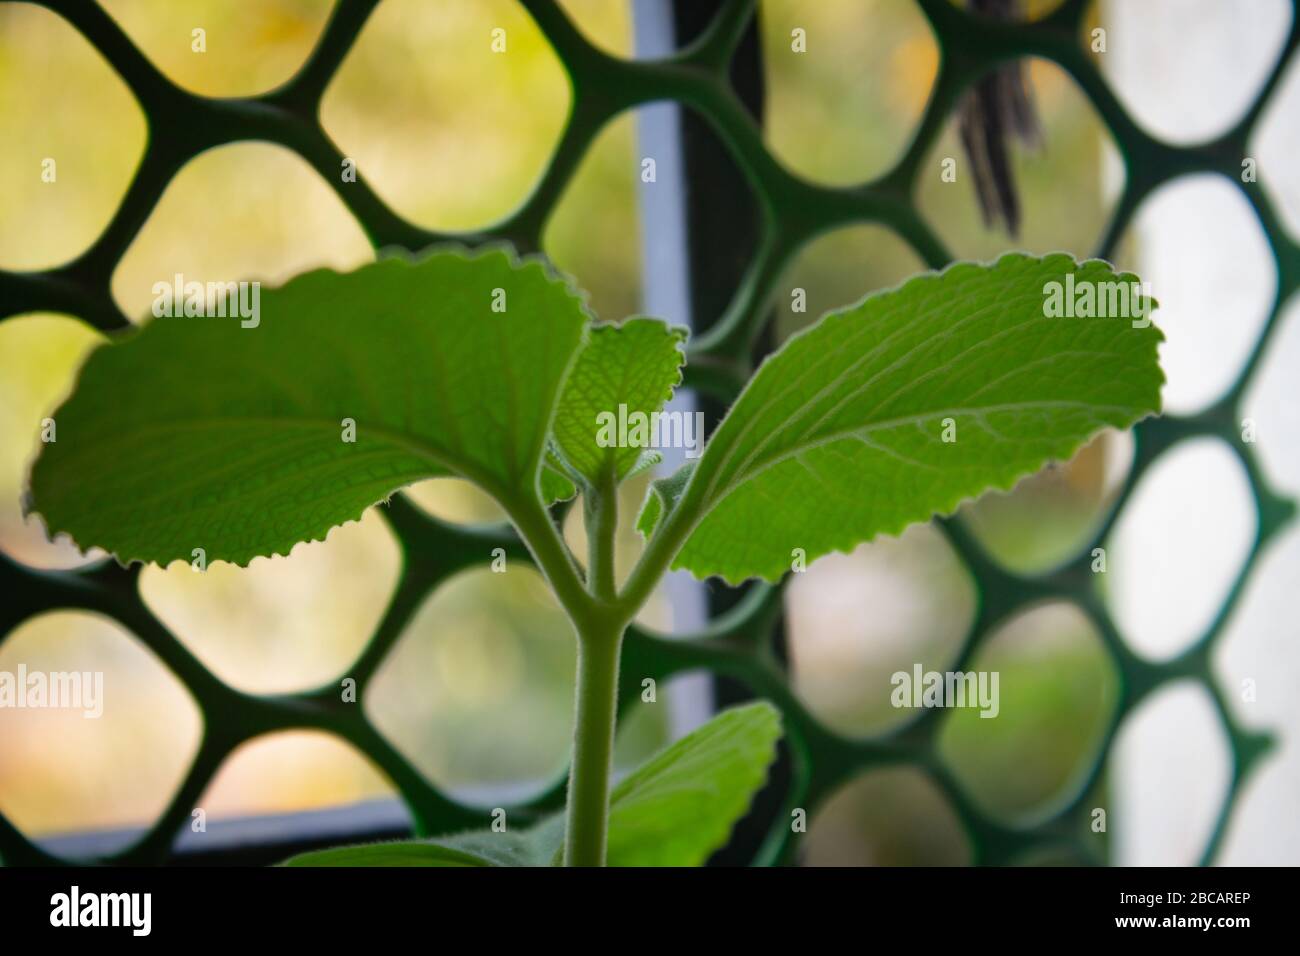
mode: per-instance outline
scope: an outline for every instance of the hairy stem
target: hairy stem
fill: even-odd
[[[692,524],[693,507],[675,508],[648,546],[622,595],[617,592],[614,555],[617,524],[617,480],[612,471],[585,495],[589,553],[585,587],[572,556],[547,512],[537,501],[506,509],[576,630],[579,643],[574,740],[567,798],[564,858],[565,866],[604,866],[606,858],[610,781],[616,722],[620,651],[625,630],[660,578]]]
[[[612,468],[583,496],[588,540],[588,587],[593,605],[585,616],[575,620],[579,641],[575,730],[567,808],[565,863],[569,866],[601,866],[605,864],[609,782],[616,725],[619,656],[625,623],[613,605],[616,599],[615,568],[615,539],[617,524],[617,480]]]
[[[577,567],[558,530],[544,507],[535,500],[516,505],[504,502],[509,516],[567,615],[576,623],[590,608],[591,603],[583,586]]]
[[[537,502],[508,509],[510,516],[574,626],[579,640],[574,741],[567,799],[564,861],[568,866],[603,866],[607,840],[609,787],[616,720],[620,649],[626,626],[636,609],[616,599],[614,549],[617,516],[617,482],[612,474],[590,493],[586,509],[589,543],[587,586],[583,585],[572,556],[547,512]]]
[[[588,539],[588,579],[590,593],[599,601],[613,603],[617,598],[615,579],[615,541],[618,515],[617,482],[614,474],[611,470],[600,482],[599,487],[589,491],[585,499],[585,515]]]
[[[686,493],[661,521],[660,527],[654,532],[630,574],[618,599],[619,605],[631,609],[633,615],[640,609],[667,571],[671,562],[693,529],[699,508],[697,495],[694,481]]]
[[[567,802],[564,861],[566,866],[601,866],[605,865],[609,806],[609,787],[615,731],[619,664],[623,626],[604,627],[598,626],[579,628],[578,670],[574,743]]]

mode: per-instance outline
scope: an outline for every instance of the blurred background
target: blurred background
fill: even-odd
[[[1090,766],[1104,758],[1113,860],[1124,864],[1193,864],[1202,854],[1233,773],[1223,727],[1203,689],[1190,683],[1164,687],[1125,719],[1110,754],[1099,753],[1118,698],[1117,669],[1087,618],[1071,604],[1045,604],[1006,622],[982,648],[976,667],[1001,672],[1001,719],[984,722],[970,709],[945,714],[940,753],[980,809],[1011,824],[1042,819],[1073,798]],[[395,213],[428,229],[473,230],[503,219],[530,194],[563,130],[572,92],[554,52],[514,0],[383,0],[328,88],[320,110],[324,129]],[[574,649],[567,625],[535,572],[483,570],[458,575],[429,596],[364,697],[367,716],[425,776],[456,799],[486,807],[543,793],[563,774],[570,739]],[[114,620],[55,609],[24,622],[0,644],[0,670],[103,670],[106,713],[89,722],[74,712],[0,709],[0,812],[32,839],[107,830],[124,846],[162,811],[197,750],[203,720],[184,686]],[[0,270],[40,270],[69,262],[96,239],[120,201],[145,148],[145,117],[122,81],[77,30],[42,6],[0,1]],[[339,680],[361,651],[394,591],[402,557],[386,522],[375,512],[288,556],[193,574],[187,565],[146,569],[139,582],[145,604],[224,682],[251,693],[297,692]],[[847,186],[887,172],[913,136],[935,79],[939,52],[924,17],[906,0],[760,0],[767,147],[790,171],[815,182]],[[937,530],[923,527],[815,563],[789,587],[787,627],[794,692],[827,726],[848,737],[878,737],[916,716],[889,706],[890,674],[904,668],[948,669],[976,610],[970,573]],[[305,161],[278,145],[242,142],[200,154],[175,177],[113,274],[112,295],[129,318],[147,317],[155,280],[175,274],[278,282],[311,266],[355,267],[375,256],[360,227]],[[1277,295],[1273,261],[1252,209],[1232,183],[1201,175],[1173,181],[1146,200],[1118,248],[1118,265],[1138,271],[1160,301],[1166,410],[1189,414],[1209,406],[1238,377]],[[1175,444],[1144,476],[1107,542],[1108,572],[1097,579],[1126,643],[1149,660],[1172,659],[1209,626],[1252,547],[1257,514],[1238,458],[1213,439]],[[1248,9],[1211,0],[1101,0],[1088,17],[1109,33],[1102,73],[1135,120],[1170,143],[1198,143],[1233,126],[1269,75],[1292,24],[1287,0],[1252,0]],[[1039,148],[1013,153],[1024,213],[1018,238],[984,227],[970,176],[942,182],[941,160],[964,155],[951,119],[919,179],[918,208],[956,257],[988,259],[1010,248],[1091,254],[1121,193],[1123,172],[1109,133],[1073,80],[1051,62],[1031,60],[1025,70],[1044,134]],[[1216,676],[1238,721],[1277,734],[1279,744],[1236,799],[1220,863],[1300,864],[1300,707],[1291,691],[1300,679],[1294,585],[1300,582],[1300,532],[1292,525],[1261,555],[1215,653]],[[329,16],[330,0],[100,0],[140,49],[179,86],[205,96],[257,95],[285,82],[305,60]],[[73,569],[103,559],[48,540],[18,505],[42,419],[56,407],[99,334],[72,316],[34,313],[0,323],[0,552],[40,569]],[[587,290],[598,315],[613,320],[644,309],[637,115],[622,115],[602,130],[546,225],[543,248]],[[961,519],[998,564],[1031,576],[1075,557],[1111,507],[1134,458],[1129,436],[1104,433],[1071,461],[965,507]],[[814,812],[802,856],[807,864],[966,863],[971,849],[950,806],[920,771],[887,769],[851,781]],[[396,793],[363,754],[322,733],[284,733],[250,742],[232,754],[199,802],[211,820],[357,804]],[[831,231],[804,248],[780,283],[774,325],[781,339],[824,313],[924,269],[908,245],[881,226]],[[1238,412],[1254,420],[1267,480],[1282,495],[1300,494],[1300,307],[1291,302]],[[1300,230],[1300,69],[1292,64],[1250,144],[1262,182],[1294,239]],[[620,729],[618,766],[630,767],[687,727],[663,701],[691,688],[668,687],[657,704],[637,704]],[[562,0],[583,34],[612,55],[634,55],[632,0]],[[461,482],[439,479],[404,492],[421,508],[456,523],[500,521],[495,505]],[[665,633],[690,627],[689,613],[665,590],[645,609],[643,624]],[[792,55],[788,38],[797,25],[816,41],[808,55]],[[484,37],[505,26],[511,55],[494,58]],[[635,558],[638,536],[622,529],[620,564]],[[583,548],[576,508],[565,531],[577,552]],[[57,157],[57,184],[41,182],[43,158]],[[807,313],[789,311],[792,288],[807,290]],[[194,26],[206,29],[206,53],[191,51]],[[645,481],[626,490],[633,516]]]

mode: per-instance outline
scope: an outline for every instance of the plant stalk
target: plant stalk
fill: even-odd
[[[573,755],[567,801],[564,862],[566,866],[605,866],[609,804],[609,788],[615,732],[619,666],[623,627],[614,628],[581,629],[579,635],[577,689]]]
[[[588,534],[588,581],[590,593],[600,602],[613,603],[617,598],[616,575],[616,540],[618,517],[618,490],[617,481],[612,471],[605,474],[597,487],[589,490],[586,496],[587,503],[585,516]]]

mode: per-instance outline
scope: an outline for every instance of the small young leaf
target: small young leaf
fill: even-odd
[[[542,464],[540,479],[540,489],[543,502],[548,505],[558,501],[566,501],[577,494],[577,489],[574,483],[565,472],[563,465],[556,460],[553,456],[548,454]]]
[[[630,478],[652,469],[661,463],[663,459],[662,453],[657,451],[648,451],[641,454],[632,468],[627,473],[626,478]]]
[[[594,486],[605,472],[612,472],[619,482],[635,468],[644,451],[643,447],[599,443],[602,416],[611,416],[617,421],[633,414],[649,416],[661,410],[681,380],[686,330],[652,318],[638,317],[620,323],[595,325],[566,382],[555,419],[554,432],[559,449],[573,470]],[[617,439],[617,430],[603,437]]]
[[[612,792],[609,821],[607,859],[610,866],[702,866],[711,853],[725,844],[733,826],[747,811],[755,794],[763,785],[781,733],[780,714],[771,704],[760,702],[727,710],[661,752],[624,779]]]
[[[750,381],[701,456],[677,505],[688,536],[672,563],[702,576],[717,575],[734,584],[752,576],[776,581],[787,569],[791,548],[801,547],[811,559],[955,510],[962,501],[990,489],[1005,489],[1050,461],[1067,459],[1103,427],[1125,428],[1160,408],[1159,330],[1137,313],[1155,304],[1145,297],[1130,306],[1130,317],[1088,318],[1047,317],[1048,289],[1072,275],[1075,290],[1091,287],[1100,301],[1115,282],[1136,296],[1137,280],[1096,259],[1081,263],[1058,253],[1041,259],[1012,253],[992,265],[958,264],[941,273],[924,275],[834,314],[790,339]],[[663,496],[649,499],[639,527],[662,525]]]
[[[32,506],[44,514],[52,533],[66,530],[80,545],[105,547],[125,562],[189,560],[193,549],[242,565],[255,556],[286,553],[299,541],[315,540],[409,482],[451,472],[470,479],[501,500],[537,495],[541,464],[561,386],[586,334],[589,317],[578,294],[537,260],[518,261],[501,249],[475,254],[444,250],[417,261],[387,259],[346,274],[319,269],[261,294],[259,325],[244,329],[236,318],[163,317],[91,354],[72,397],[57,413],[59,442],[46,444],[31,474]],[[562,496],[565,482],[547,476],[547,494]],[[345,418],[355,424],[349,441],[340,427]]]
[[[672,473],[662,478],[656,479],[650,483],[647,494],[636,523],[637,530],[647,538],[652,535],[663,515],[674,508],[686,487],[695,467],[695,461],[688,461]]]

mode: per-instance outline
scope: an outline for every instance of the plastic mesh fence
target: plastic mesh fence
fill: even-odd
[[[1109,129],[1125,161],[1126,185],[1095,253],[1107,258],[1144,197],[1175,176],[1214,172],[1240,188],[1258,217],[1273,254],[1279,287],[1266,324],[1238,379],[1217,402],[1198,415],[1147,420],[1137,427],[1134,463],[1109,513],[1074,560],[1046,576],[1023,577],[1006,571],[986,555],[957,520],[939,523],[978,585],[978,608],[954,667],[963,670],[999,622],[1045,600],[1070,601],[1091,619],[1119,670],[1119,700],[1098,755],[1069,804],[1034,826],[1010,826],[983,813],[936,752],[941,712],[929,711],[897,733],[866,740],[848,739],[827,728],[795,697],[772,639],[782,620],[781,588],[754,587],[699,635],[673,640],[636,630],[629,633],[623,667],[623,700],[634,699],[641,679],[700,669],[731,678],[778,705],[785,717],[789,762],[778,799],[757,822],[766,832],[751,861],[764,865],[795,859],[798,836],[790,826],[792,808],[814,810],[836,788],[869,768],[904,765],[920,768],[947,798],[971,841],[974,863],[999,865],[1045,850],[1090,863],[1106,860],[1105,842],[1089,831],[1089,810],[1098,803],[1107,756],[1123,719],[1150,693],[1170,681],[1192,679],[1209,693],[1230,742],[1231,781],[1202,859],[1211,862],[1220,846],[1238,792],[1272,741],[1239,725],[1211,673],[1210,652],[1238,602],[1262,548],[1294,513],[1294,504],[1271,491],[1237,421],[1238,403],[1274,332],[1282,306],[1300,284],[1300,247],[1286,235],[1262,187],[1239,178],[1248,138],[1300,42],[1296,12],[1280,60],[1239,124],[1213,141],[1189,148],[1166,145],[1139,129],[1106,85],[1080,40],[1087,3],[1069,0],[1043,21],[1009,24],[969,15],[944,0],[918,0],[942,52],[936,85],[914,139],[890,172],[866,185],[842,189],[814,185],[790,175],[764,148],[761,132],[728,84],[730,62],[754,15],[755,0],[727,0],[697,39],[666,61],[626,61],[600,51],[548,0],[522,0],[565,66],[573,87],[573,110],[551,162],[530,199],[505,222],[475,236],[448,236],[414,227],[388,209],[364,181],[340,183],[341,156],[316,119],[321,95],[379,0],[340,0],[311,57],[290,82],[265,96],[214,100],[180,90],[151,64],[104,11],[90,0],[38,0],[76,26],[124,79],[146,114],[150,135],[142,163],[107,228],[89,250],[67,266],[36,273],[0,272],[0,319],[35,311],[68,313],[110,332],[128,325],[109,293],[111,273],[173,176],[192,156],[235,141],[264,140],[296,150],[334,189],[376,247],[400,246],[415,250],[451,237],[472,243],[505,238],[524,250],[537,250],[545,221],[602,125],[618,114],[651,101],[675,100],[699,115],[728,152],[759,202],[761,233],[747,270],[722,315],[700,317],[686,382],[725,402],[749,373],[752,353],[785,267],[809,240],[835,227],[874,222],[893,229],[933,268],[951,259],[912,201],[922,162],[964,90],[998,62],[1028,56],[1049,58],[1074,78]],[[1250,553],[1210,626],[1176,659],[1156,665],[1136,655],[1122,640],[1098,593],[1088,563],[1148,465],[1176,441],[1214,435],[1235,451],[1249,478],[1259,521]],[[336,682],[310,693],[258,697],[230,689],[207,670],[147,609],[137,591],[138,571],[108,562],[81,572],[40,572],[0,557],[0,642],[28,616],[59,607],[109,615],[140,638],[188,687],[205,719],[197,757],[165,810],[142,839],[107,863],[168,862],[175,837],[225,758],[244,741],[273,732],[305,728],[335,734],[365,753],[392,780],[424,835],[487,823],[487,812],[463,807],[432,786],[366,719],[362,708],[340,701]],[[361,691],[426,596],[460,570],[486,563],[497,545],[525,562],[529,556],[509,532],[461,528],[427,516],[397,496],[384,513],[401,544],[405,563],[395,595],[356,665],[348,670]],[[58,863],[0,815],[0,856],[9,864]],[[524,819],[561,805],[562,783],[513,813]]]

